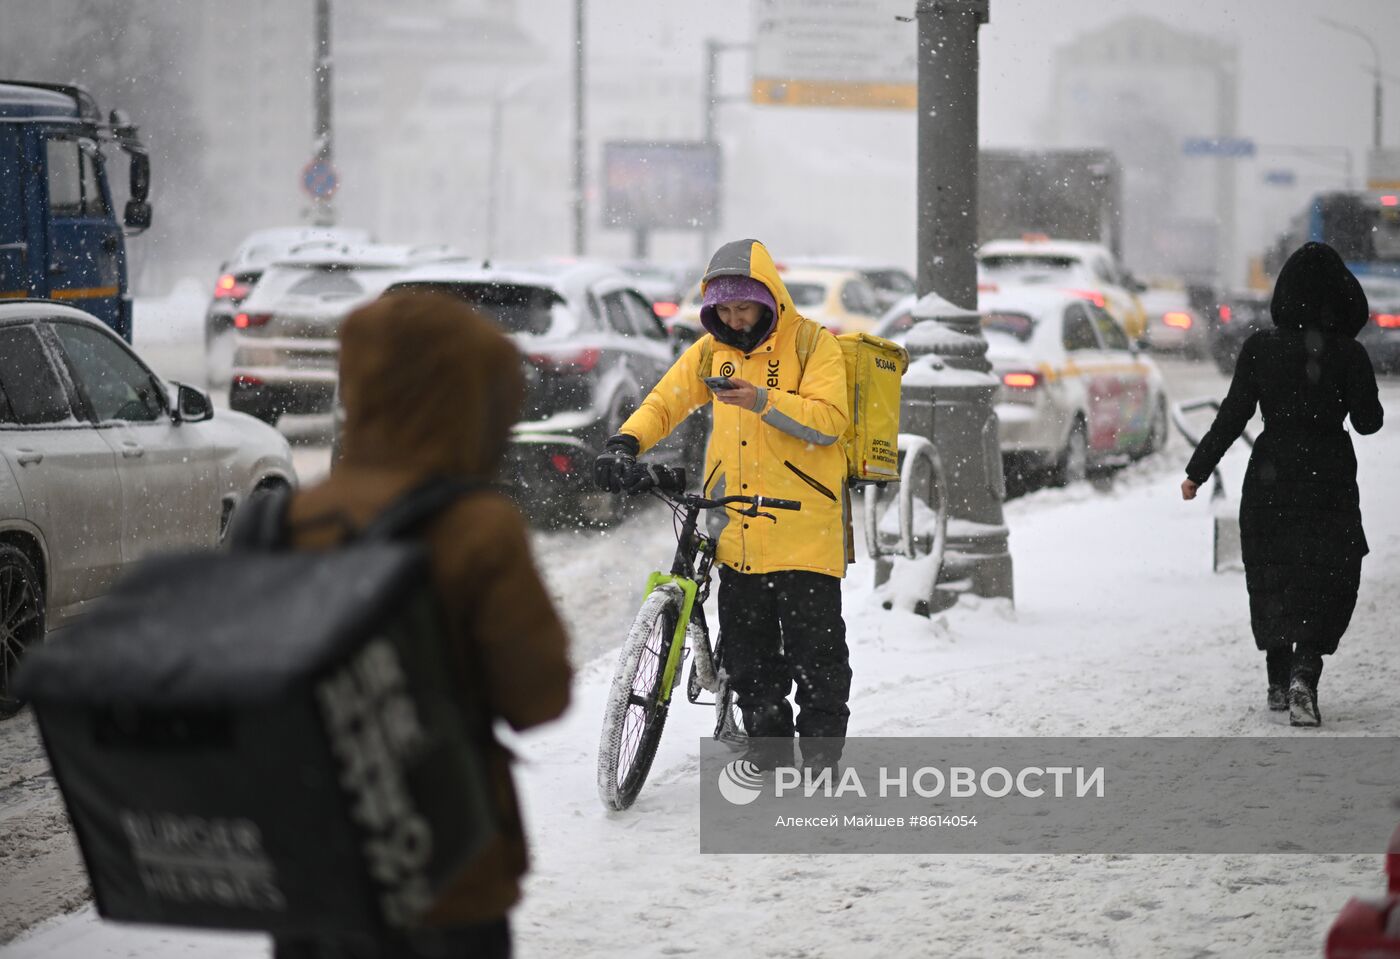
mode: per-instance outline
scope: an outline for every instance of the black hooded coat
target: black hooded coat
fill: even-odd
[[[1255,444],[1244,481],[1240,511],[1241,536],[1254,635],[1259,649],[1291,648],[1295,644],[1325,655],[1334,652],[1354,610],[1362,557],[1369,551],[1360,516],[1354,448],[1343,423],[1348,416],[1358,434],[1376,433],[1384,418],[1369,357],[1354,337],[1370,318],[1365,294],[1336,251],[1322,243],[1308,243],[1293,253],[1279,274],[1270,307],[1276,329],[1257,332],[1244,343],[1229,391],[1214,422],[1187,465],[1187,477],[1203,484],[1259,407],[1265,427]]]

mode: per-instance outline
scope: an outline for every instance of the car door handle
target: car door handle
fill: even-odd
[[[136,443],[124,442],[122,445],[122,456],[129,459],[142,457],[145,451],[143,447]]]
[[[29,449],[20,449],[16,451],[16,456],[18,463],[22,466],[35,465],[41,463],[44,458],[44,454],[40,451]]]

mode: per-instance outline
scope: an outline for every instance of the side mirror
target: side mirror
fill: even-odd
[[[136,232],[144,231],[150,227],[152,223],[153,211],[150,203],[143,200],[129,199],[126,204],[124,212],[124,223],[127,228]]]
[[[212,419],[214,412],[211,400],[204,392],[185,384],[174,384],[177,388],[175,411],[175,419],[177,423],[190,423],[206,421]]]

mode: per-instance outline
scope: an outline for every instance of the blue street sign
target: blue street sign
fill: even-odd
[[[1252,157],[1256,155],[1256,146],[1253,140],[1248,138],[1222,137],[1194,137],[1183,140],[1182,151],[1185,156],[1201,156],[1235,158]]]
[[[317,199],[328,199],[333,196],[338,187],[338,175],[335,169],[329,162],[317,159],[310,162],[303,168],[301,179],[302,187],[306,193]]]
[[[1263,180],[1266,184],[1278,186],[1293,186],[1296,182],[1296,175],[1294,171],[1289,169],[1274,169],[1265,172]]]

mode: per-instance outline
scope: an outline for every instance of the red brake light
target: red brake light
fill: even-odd
[[[997,284],[991,283],[978,283],[977,288],[978,292],[997,292],[999,288]]]
[[[583,373],[592,371],[601,359],[601,349],[589,348],[572,353],[530,355],[529,360],[537,366],[547,367],[559,372]]]
[[[1180,329],[1190,329],[1192,325],[1192,317],[1187,313],[1179,311],[1172,311],[1164,314],[1162,318],[1165,325],[1169,327]]]
[[[656,316],[661,319],[667,319],[677,314],[679,310],[679,304],[671,301],[656,301],[653,305],[653,311]]]
[[[1042,380],[1042,375],[1038,372],[1026,371],[1004,373],[1001,380],[1005,386],[1015,389],[1033,389],[1039,386]]]
[[[1384,195],[1380,197],[1380,205],[1388,207],[1394,207],[1400,204],[1400,196],[1394,195]]]
[[[1097,291],[1089,290],[1074,289],[1066,292],[1091,302],[1099,308],[1104,308],[1106,300],[1103,294]]]
[[[234,327],[240,329],[246,329],[252,327],[265,326],[271,319],[273,314],[267,313],[238,313],[234,319]]]
[[[1391,329],[1400,328],[1400,314],[1382,313],[1373,313],[1372,318],[1376,325],[1383,328]]]
[[[573,472],[574,464],[572,457],[564,453],[556,453],[551,455],[550,460],[551,465],[558,473],[565,474]]]
[[[1227,305],[1222,304],[1219,308],[1218,312],[1221,323],[1227,323],[1231,322],[1232,316],[1232,309]]]
[[[1048,242],[1050,238],[1047,233],[1039,232],[1024,232],[1021,237],[1022,241],[1027,242]]]
[[[245,374],[238,374],[233,379],[234,386],[249,387],[260,387],[264,385],[263,380],[256,376]]]
[[[250,289],[250,285],[245,283],[239,283],[236,277],[232,274],[222,274],[215,283],[214,299],[231,299],[240,300],[247,295]]]

